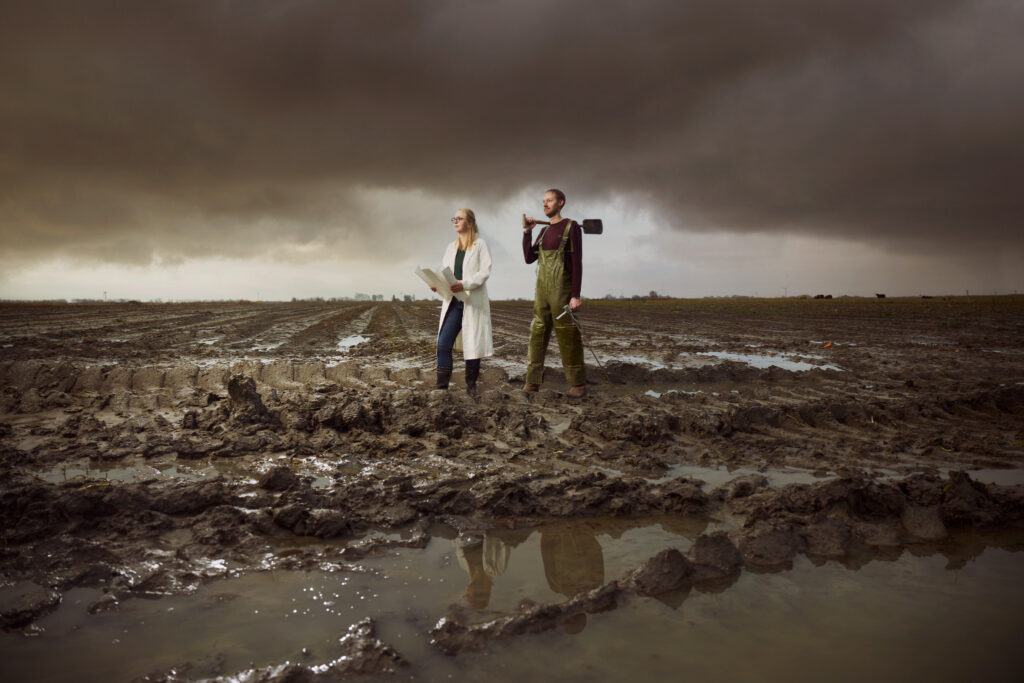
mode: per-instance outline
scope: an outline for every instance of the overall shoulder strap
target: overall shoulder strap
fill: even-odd
[[[569,219],[563,233],[559,249],[563,249],[569,240],[571,229],[574,223],[573,219]],[[570,252],[571,250],[571,244],[570,246]]]
[[[547,230],[551,226],[545,225],[539,233],[537,238],[534,243],[533,247],[538,249],[542,248],[542,242]]]

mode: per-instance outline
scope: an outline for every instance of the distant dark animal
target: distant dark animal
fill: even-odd
[[[883,293],[877,293],[875,294],[876,298],[886,298],[886,295]]]

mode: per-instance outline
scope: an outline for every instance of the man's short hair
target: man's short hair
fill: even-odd
[[[565,194],[559,189],[552,188],[546,191],[555,194],[557,199],[562,202],[563,206],[565,204],[566,198]]]

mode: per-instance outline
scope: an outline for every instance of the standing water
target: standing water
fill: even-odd
[[[222,675],[288,661],[311,665],[326,663],[341,655],[337,640],[349,626],[368,616],[377,622],[379,638],[397,649],[412,665],[394,677],[399,680],[516,680],[536,678],[576,681],[667,680],[776,680],[799,681],[927,680],[931,681],[1014,680],[1024,663],[1018,640],[1024,623],[1024,535],[959,535],[940,545],[823,563],[799,557],[790,569],[773,573],[744,572],[730,585],[707,592],[687,590],[652,598],[625,596],[612,611],[574,617],[553,631],[492,642],[485,651],[445,657],[430,644],[429,630],[453,608],[477,623],[513,611],[524,598],[539,603],[559,602],[621,576],[667,546],[685,551],[700,533],[714,530],[715,522],[661,518],[572,521],[523,530],[499,530],[459,536],[441,527],[424,550],[403,549],[338,570],[257,572],[213,582],[186,596],[126,600],[114,611],[90,615],[85,608],[102,594],[96,589],[75,589],[66,593],[58,611],[38,621],[42,634],[32,638],[9,632],[0,636],[0,680],[115,681],[174,671],[186,680]]]

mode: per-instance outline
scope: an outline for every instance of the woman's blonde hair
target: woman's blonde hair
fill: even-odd
[[[456,241],[457,247],[463,250],[467,250],[472,246],[479,234],[479,230],[474,213],[471,209],[465,208],[456,209],[464,213],[471,230],[468,234],[464,235],[460,234]],[[463,245],[463,240],[467,241]]]

